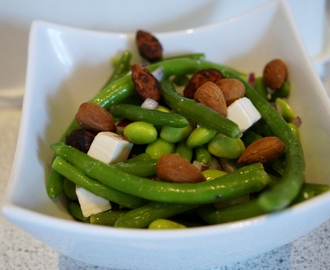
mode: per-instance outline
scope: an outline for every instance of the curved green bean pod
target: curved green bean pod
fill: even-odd
[[[88,217],[84,217],[82,211],[78,202],[71,202],[69,205],[68,212],[69,210],[70,215],[74,217],[76,219],[86,223],[90,223],[90,218]]]
[[[108,210],[110,211],[103,212],[96,214],[92,214],[90,217],[90,223],[93,224],[109,226],[114,226],[116,222],[120,217],[128,212],[128,210]]]
[[[251,87],[247,82],[243,80],[235,73],[229,70],[223,70],[223,75],[241,80],[244,84],[246,89],[246,95],[258,110],[274,135],[280,138],[286,144],[286,164],[282,178],[269,190],[264,191],[260,196],[258,200],[262,207],[267,211],[274,211],[282,209],[288,206],[298,194],[304,182],[305,161],[302,147],[300,141],[293,133],[285,121],[276,110]]]
[[[147,201],[137,197],[127,194],[105,185],[95,180],[90,178],[78,169],[70,164],[60,157],[58,155],[55,159],[52,165],[52,168],[73,182],[77,185],[82,187],[98,196],[126,207],[133,209],[145,205]]]
[[[268,174],[264,170],[262,164],[258,163],[243,167],[233,172],[218,178],[211,181],[195,183],[173,183],[157,181],[128,174],[97,160],[74,148],[61,143],[54,143],[52,148],[58,156],[62,157],[87,175],[98,180],[103,184],[126,193],[152,201],[171,203],[196,204],[202,204],[225,200],[241,196],[262,190],[270,181]]]
[[[120,217],[115,223],[115,227],[138,228],[147,228],[152,221],[163,218],[164,219],[171,217],[175,215],[180,214],[193,209],[197,207],[197,205],[175,204],[155,202],[151,202],[151,203],[136,209],[130,211]]]
[[[165,102],[170,107],[176,112],[196,122],[200,125],[212,130],[216,131],[230,137],[238,137],[240,131],[238,125],[210,108],[201,103],[198,103],[191,99],[184,97],[176,92],[174,87],[169,80],[163,80],[161,83],[162,94]]]
[[[181,115],[176,113],[170,113],[164,112],[157,110],[146,109],[141,107],[137,105],[123,104],[119,104],[112,107],[111,110],[112,115],[116,117],[125,118],[134,121],[142,121],[150,123],[154,125],[169,126],[179,128],[189,125],[189,123],[187,119]]]
[[[145,160],[133,162],[121,162],[116,164],[110,165],[124,172],[134,175],[142,177],[148,177],[155,176],[156,174],[156,165],[157,159],[148,159],[150,160]]]
[[[218,224],[236,221],[245,219],[262,215],[268,213],[260,205],[256,199],[244,202],[223,208],[219,209],[216,209],[213,204],[204,205],[198,208],[197,212],[202,219],[209,224]]]

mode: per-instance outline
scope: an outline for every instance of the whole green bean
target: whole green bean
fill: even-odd
[[[264,170],[262,164],[258,163],[243,167],[233,172],[218,178],[211,181],[195,183],[173,183],[156,181],[128,174],[97,160],[74,148],[61,143],[54,143],[52,148],[58,156],[62,157],[87,175],[98,180],[103,184],[126,193],[152,201],[164,202],[168,203],[199,204],[208,203],[225,200],[241,196],[262,190],[270,181],[268,174]]]
[[[114,226],[119,217],[120,217],[128,212],[128,210],[108,210],[110,211],[103,212],[96,214],[92,214],[90,217],[90,223],[93,224],[109,226]]]
[[[151,202],[151,203],[136,209],[130,211],[120,217],[115,223],[115,227],[138,228],[147,228],[152,221],[163,218],[168,218],[185,212],[193,209],[197,207],[197,205],[187,204],[175,204],[155,202]]]
[[[148,177],[155,176],[156,174],[156,165],[157,159],[148,159],[150,160],[145,160],[133,162],[121,162],[116,164],[110,165],[124,172],[134,175],[142,177]]]
[[[286,144],[286,164],[282,178],[269,190],[264,191],[260,196],[258,200],[262,207],[267,211],[274,211],[282,209],[288,206],[298,194],[304,182],[305,174],[305,163],[303,151],[300,141],[293,133],[285,121],[276,110],[251,87],[247,82],[243,80],[235,73],[229,70],[223,70],[223,75],[226,77],[232,77],[240,80],[244,83],[246,90],[246,95],[258,110],[274,135],[280,138]]]
[[[189,123],[187,119],[181,115],[176,113],[170,113],[164,112],[157,110],[152,110],[144,108],[140,106],[127,104],[119,104],[112,107],[111,110],[112,115],[116,117],[125,118],[134,121],[142,121],[150,123],[154,125],[169,126],[179,128],[189,125]]]
[[[184,97],[176,92],[174,87],[169,80],[162,80],[161,85],[162,93],[165,103],[175,111],[183,116],[196,122],[200,125],[205,127],[216,131],[230,137],[238,137],[240,133],[238,125],[210,108],[201,103],[198,103],[191,99]]]
[[[259,204],[258,200],[254,199],[246,202],[244,202],[219,209],[216,209],[213,204],[204,205],[198,208],[197,212],[202,219],[209,224],[218,224],[236,221],[245,219],[262,215],[268,213]]]
[[[68,210],[71,216],[72,216],[76,219],[82,221],[86,223],[90,223],[90,218],[88,217],[84,217],[82,211],[78,202],[72,202],[69,204],[69,208]]]
[[[79,186],[82,187],[98,196],[126,207],[133,209],[141,206],[146,204],[146,201],[140,198],[127,194],[105,185],[95,180],[90,178],[78,169],[67,162],[63,159],[61,157],[57,156],[52,164],[52,168]]]
[[[67,179],[65,179],[63,189],[66,196],[69,200],[73,201],[77,201],[78,199],[76,193],[76,184],[71,181]]]

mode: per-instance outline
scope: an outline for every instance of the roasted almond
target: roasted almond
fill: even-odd
[[[157,176],[163,181],[169,182],[184,183],[192,183],[201,182],[206,180],[202,173],[194,166],[190,162],[176,154],[168,154],[161,156],[158,160],[156,164],[156,168]]]
[[[136,42],[140,55],[150,61],[153,61],[161,59],[163,51],[162,46],[158,39],[155,36],[148,32],[142,30],[138,30],[136,34]]]
[[[209,69],[204,69],[199,71],[192,76],[189,80],[185,87],[183,92],[185,97],[193,99],[196,91],[201,85],[208,81],[210,81],[214,83],[223,78],[222,74],[219,70],[212,68]]]
[[[278,137],[274,136],[268,136],[270,137],[265,137],[254,142],[249,145],[242,154],[238,160],[238,164],[246,164],[246,165],[259,162],[266,164],[271,162],[277,158],[283,153],[285,149],[285,145]]]
[[[112,116],[107,110],[100,106],[94,103],[88,102],[86,102],[81,104],[76,114],[76,118],[80,125],[85,129],[90,130],[95,132],[108,131],[115,131],[116,127]]]
[[[235,101],[240,98],[244,97],[245,93],[245,88],[244,84],[240,81],[236,79],[232,78],[223,78],[216,82],[216,84],[221,90],[224,96],[226,103],[227,107],[228,106]]]
[[[152,99],[158,102],[161,98],[161,91],[160,84],[159,82],[151,72],[145,68],[135,63],[132,67],[132,79],[135,86],[135,88],[139,96],[143,101],[147,99],[148,98]]]
[[[226,117],[227,115],[227,108],[225,98],[223,93],[220,89],[215,83],[208,81],[201,85],[196,91],[194,95],[194,100],[197,102],[201,103],[210,108],[214,110],[220,114]]]
[[[266,64],[263,71],[263,79],[267,87],[268,87],[273,90],[279,90],[287,78],[287,68],[285,64],[282,60],[278,59],[274,59]]]

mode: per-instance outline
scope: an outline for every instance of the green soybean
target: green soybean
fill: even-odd
[[[204,170],[202,173],[206,179],[206,181],[214,180],[214,179],[218,178],[227,174],[225,171],[218,170],[214,169],[207,169],[209,170]]]
[[[148,229],[182,229],[187,228],[186,226],[177,222],[166,219],[157,219],[155,220],[149,224]]]
[[[190,162],[192,161],[193,153],[193,148],[191,148],[186,145],[186,141],[182,141],[178,143],[177,142],[175,153],[179,154],[180,156],[184,158]]]
[[[153,142],[157,139],[158,133],[156,129],[152,124],[146,122],[140,121],[136,121],[138,122],[133,122],[127,125],[124,129],[124,133],[123,133],[127,140],[135,144],[148,144]]]
[[[284,119],[288,122],[292,121],[295,117],[295,115],[290,105],[284,100],[280,98],[276,98],[275,102],[277,105],[279,113],[283,116]]]
[[[192,131],[193,129],[191,125],[187,125],[187,126],[180,128],[173,127],[169,126],[164,126],[161,128],[160,137],[161,138],[166,141],[172,143],[177,143],[186,139]]]
[[[217,157],[228,159],[236,159],[242,154],[245,149],[245,146],[242,140],[238,138],[231,138],[220,133],[219,133],[215,135],[215,136],[208,144],[208,149],[211,154]]]
[[[187,139],[187,141],[186,143],[188,147],[193,148],[198,146],[203,145],[207,143],[215,136],[217,132],[214,130],[209,129],[205,127],[200,127],[202,126],[195,128],[190,134]]]
[[[205,146],[201,145],[202,146],[197,146],[195,149],[195,160],[196,160],[204,164],[205,165],[210,166],[212,163],[212,156],[208,150]]]
[[[153,159],[157,159],[162,156],[166,154],[171,154],[175,152],[175,144],[173,143],[168,142],[160,138],[158,138],[153,142],[148,144],[145,151],[146,151],[146,153],[150,155]]]

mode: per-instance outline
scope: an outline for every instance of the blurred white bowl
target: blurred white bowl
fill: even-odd
[[[28,69],[21,125],[14,163],[2,209],[3,215],[12,222],[38,239],[66,256],[95,265],[123,269],[206,269],[246,259],[271,250],[286,244],[305,234],[329,218],[330,192],[280,212],[233,223],[182,230],[156,231],[111,228],[80,223],[72,220],[65,207],[61,198],[53,201],[48,198],[45,189],[45,183],[52,156],[50,144],[57,141],[73,117],[80,103],[89,99],[101,88],[111,70],[109,66],[109,59],[124,49],[129,49],[136,53],[133,35],[82,30],[39,21],[33,24],[30,37]],[[289,101],[295,111],[302,119],[301,136],[307,163],[306,180],[310,182],[330,184],[330,150],[330,126],[328,122],[330,115],[330,105],[325,91],[302,44],[285,1],[272,1],[241,16],[235,17],[221,23],[185,31],[162,33],[155,33],[163,44],[166,56],[188,52],[205,52],[208,60],[228,65],[246,72],[255,72],[260,75],[265,63],[274,58],[281,58],[287,63],[292,87],[292,92]]]

